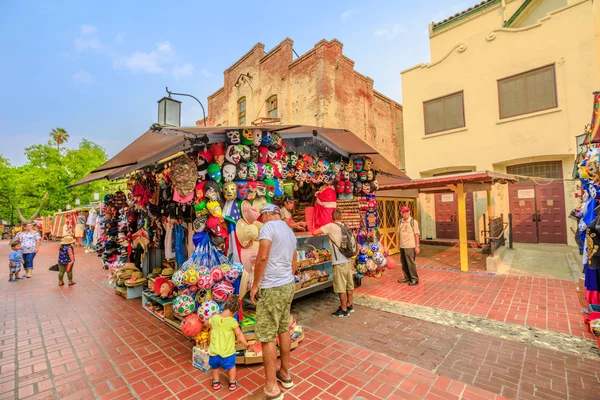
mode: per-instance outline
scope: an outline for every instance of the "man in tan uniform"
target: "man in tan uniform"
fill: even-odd
[[[409,286],[417,285],[419,281],[416,264],[415,262],[416,254],[420,254],[419,237],[420,233],[417,221],[412,218],[410,214],[410,209],[406,206],[401,207],[402,218],[399,222],[398,232],[399,234],[399,245],[401,256],[401,263],[405,278],[397,280],[400,283],[408,282]]]

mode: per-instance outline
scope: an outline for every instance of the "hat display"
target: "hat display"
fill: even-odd
[[[166,268],[162,270],[161,276],[166,277],[171,277],[174,273],[174,269],[172,268]]]
[[[235,232],[241,247],[245,248],[250,246],[254,240],[258,240],[259,234],[258,228],[254,225],[249,223],[243,219],[240,219],[237,223]]]
[[[143,285],[147,282],[147,278],[143,277],[143,275],[141,271],[134,271],[129,279],[124,282],[125,286],[129,287],[133,287]]]
[[[60,243],[62,245],[69,245],[74,243],[77,241],[71,236],[67,236],[63,237]]]

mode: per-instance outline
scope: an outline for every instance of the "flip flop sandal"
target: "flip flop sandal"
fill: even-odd
[[[277,395],[269,395],[264,392],[264,389],[263,391],[264,399],[269,400],[283,400],[284,398],[284,394],[281,390]]]
[[[217,390],[221,389],[221,385],[220,382],[216,381],[212,381],[212,388],[213,390]]]
[[[68,285],[71,286],[76,284],[76,282],[69,282]]]
[[[237,379],[233,382],[229,382],[229,390],[231,391],[235,391],[237,388],[238,381]]]
[[[58,286],[64,286],[64,282],[60,282],[59,281]]]
[[[288,379],[286,380],[282,378],[279,372],[280,371],[277,371],[276,376],[277,381],[281,383],[282,386],[286,389],[290,389],[294,387],[294,384],[292,378]]]

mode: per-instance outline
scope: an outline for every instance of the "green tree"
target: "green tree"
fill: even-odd
[[[68,132],[63,128],[57,127],[59,128],[54,128],[50,134],[50,135],[54,141],[57,145],[57,149],[60,154],[60,145],[61,145],[67,142],[70,136]]]

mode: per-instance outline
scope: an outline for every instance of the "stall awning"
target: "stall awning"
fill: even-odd
[[[393,190],[404,190],[417,189],[422,192],[428,192],[451,191],[448,185],[465,184],[472,184],[476,189],[477,185],[500,183],[513,183],[518,182],[518,176],[490,171],[478,171],[476,172],[469,172],[432,177],[416,179],[409,182],[405,182],[387,185],[380,185],[380,191]]]
[[[138,169],[144,168],[190,147],[192,143],[204,137],[211,143],[225,140],[225,132],[234,129],[242,129],[246,127],[182,127],[178,128],[163,128],[160,132],[148,131],[133,142],[117,155],[70,187],[72,187],[103,179],[114,180],[122,177]],[[378,178],[380,185],[393,185],[411,180],[399,168],[394,165],[363,140],[351,132],[343,129],[334,129],[301,125],[288,125],[270,126],[250,126],[249,129],[260,129],[264,131],[278,132],[283,139],[308,138],[313,137],[326,143],[333,149],[345,156],[360,155],[366,155],[372,159],[376,170],[380,171]]]

